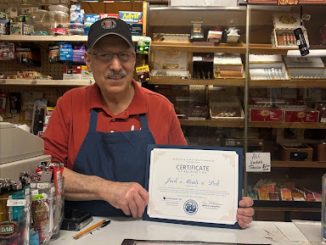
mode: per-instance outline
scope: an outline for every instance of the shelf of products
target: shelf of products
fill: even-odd
[[[250,122],[249,125],[250,127],[255,128],[275,128],[275,129],[280,128],[284,128],[303,129],[326,129],[326,123],[320,123],[316,122],[312,123],[306,122]]]
[[[208,79],[186,79],[171,77],[158,77],[152,76],[149,83],[155,85],[155,84],[162,85],[213,85],[217,86],[234,87],[243,87],[245,83],[245,79],[243,78],[228,78]]]
[[[21,85],[40,86],[85,86],[89,85],[93,83],[93,81],[89,80],[58,80],[40,79],[0,79],[0,85],[15,85],[19,86]]]
[[[0,35],[0,41],[25,42],[86,42],[87,40],[87,36],[83,35],[64,35],[52,36],[46,35],[42,36],[32,35]],[[132,36],[132,40],[137,43],[143,36]]]
[[[246,51],[246,46],[243,44],[224,44],[222,43],[216,46],[214,46],[214,44],[206,42],[207,43],[204,42],[196,44],[190,43],[178,43],[158,42],[154,42],[153,40],[151,47],[152,50],[165,50],[169,49],[170,50],[196,52],[220,52],[233,53],[237,53],[244,54]]]
[[[235,128],[243,128],[244,126],[244,119],[218,119],[200,120],[180,119],[180,122],[182,126],[187,126],[204,127],[216,127]]]
[[[256,211],[258,219],[277,219],[290,220],[297,217],[305,219],[320,217],[320,208],[321,178],[326,166],[326,161],[323,157],[323,142],[326,136],[326,124],[323,119],[323,106],[326,101],[325,57],[320,57],[326,48],[323,42],[322,29],[324,24],[319,17],[324,15],[325,7],[315,6],[288,6],[248,5],[247,13],[250,18],[248,29],[250,43],[247,57],[249,62],[247,82],[248,87],[246,91],[248,98],[247,110],[248,114],[248,131],[247,138],[257,137],[264,143],[260,150],[271,154],[271,172],[246,172],[248,193],[254,195]],[[311,55],[301,57],[294,34],[295,28],[301,28],[304,36],[309,45]],[[260,118],[253,120],[259,113],[267,115],[276,116],[271,121]],[[312,17],[310,21],[300,20],[300,13],[308,14]],[[289,118],[290,114],[297,116],[301,115],[305,119]],[[248,152],[256,152],[254,148],[248,143]],[[319,114],[315,118],[307,119],[306,115]]]
[[[249,86],[253,88],[281,88],[326,88],[326,79],[291,79],[287,80],[250,80],[249,82]]]
[[[272,168],[316,168],[325,169],[326,167],[326,162],[312,161],[272,161],[271,164]]]

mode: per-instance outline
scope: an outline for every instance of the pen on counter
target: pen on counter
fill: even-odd
[[[83,235],[88,234],[97,229],[97,228],[101,228],[106,226],[112,221],[110,220],[102,220],[89,227],[81,231],[72,237],[77,240],[78,239],[83,236]]]

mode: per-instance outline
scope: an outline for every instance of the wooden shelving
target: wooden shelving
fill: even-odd
[[[243,128],[244,126],[244,119],[217,119],[201,120],[181,119],[180,118],[180,122],[182,126],[196,126],[215,127],[235,128]]]
[[[326,79],[290,79],[288,80],[250,80],[249,83],[249,87],[252,88],[326,88]]]
[[[229,44],[225,44],[223,43],[215,46],[199,44],[187,43],[169,43],[153,41],[151,47],[152,50],[176,50],[180,51],[197,52],[217,52],[236,53],[245,54],[246,50],[246,46],[243,44],[237,44],[233,45]]]
[[[293,128],[312,129],[326,129],[326,123],[317,123],[299,122],[250,122],[249,125],[249,127],[258,128]]]
[[[245,78],[221,78],[209,80],[210,79],[184,79],[173,77],[151,77],[150,80],[150,84],[167,85],[213,85],[229,87],[243,87],[245,83]]]
[[[244,128],[244,119],[234,118],[233,120],[232,118],[224,119],[220,118],[222,119],[212,119],[200,120],[184,119],[180,119],[181,125],[186,126],[196,126],[217,127]],[[293,123],[294,122],[288,123],[290,122],[249,122],[249,127],[258,128],[292,128],[315,129],[326,129],[326,123],[303,123],[299,122]]]
[[[224,78],[210,79],[212,80],[206,79],[185,79],[174,77],[157,77],[153,76],[149,79],[151,84],[166,85],[213,85],[229,87],[244,87],[245,83],[245,78]],[[250,88],[326,88],[326,79],[291,79],[287,80],[250,80],[249,83]]]
[[[272,167],[279,168],[322,168],[320,169],[326,168],[326,162],[310,161],[272,161]]]
[[[64,80],[36,79],[0,79],[0,86],[3,85],[14,85],[21,86],[19,85],[36,86],[84,86],[89,85],[93,83],[93,81],[89,80]]]
[[[29,35],[0,35],[0,41],[5,41],[32,42],[86,42],[87,40],[87,36],[83,35],[69,35],[53,36],[49,35],[45,36]],[[132,36],[132,41],[136,42],[143,36]]]

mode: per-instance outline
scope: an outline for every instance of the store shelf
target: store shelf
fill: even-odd
[[[227,11],[245,11],[247,7],[243,6],[232,7],[222,6],[209,6],[209,8],[205,6],[204,7],[198,6],[186,6],[188,7],[180,6],[150,6],[150,10],[151,12],[154,11],[216,11],[220,10]]]
[[[324,6],[326,5],[325,2],[321,2],[317,3],[306,3],[294,4],[296,5],[292,4],[283,5],[275,4],[258,3],[248,3],[248,5],[253,6],[262,6],[279,7],[283,7],[283,8],[287,7],[304,6],[315,6],[317,5]]]
[[[320,169],[326,168],[326,162],[310,161],[271,161],[272,167],[279,168],[322,168]]]
[[[235,128],[243,128],[244,126],[244,119],[240,119],[236,118],[234,119],[218,119],[200,120],[180,119],[180,122],[182,126],[188,126],[215,127]]]
[[[0,41],[9,41],[30,42],[58,42],[62,41],[67,42],[86,42],[87,40],[87,36],[83,35],[66,35],[54,36],[46,35],[48,36],[26,35],[0,35]],[[132,41],[136,42],[143,36],[132,36]]]
[[[278,48],[271,44],[250,44],[249,47],[249,53],[254,54],[277,54],[286,55],[288,51],[293,49],[285,48]]]
[[[55,80],[37,79],[0,79],[0,86],[3,85],[16,85],[21,86],[19,85],[38,86],[84,86],[89,85],[93,83],[91,80]]]
[[[313,129],[326,129],[326,123],[317,123],[299,122],[249,122],[249,127],[258,128],[294,128]]]
[[[288,80],[250,80],[248,85],[252,88],[326,88],[326,79],[290,79]]]
[[[304,208],[308,209],[310,211],[314,211],[319,208],[320,212],[321,202],[317,202],[299,201],[280,201],[258,200],[254,200],[254,207],[261,208],[265,208],[270,209],[274,211],[300,211]]]
[[[206,79],[185,79],[173,77],[153,77],[153,75],[150,79],[150,84],[165,85],[213,85],[229,87],[243,87],[245,83],[245,78],[226,78],[210,79],[212,80]]]
[[[234,53],[238,53],[245,54],[246,50],[246,48],[244,44],[232,44],[234,45],[222,43],[216,46],[206,45],[202,45],[205,44],[210,44],[207,42],[203,42],[203,44],[183,43],[173,43],[161,42],[153,41],[151,47],[152,50],[165,50],[167,49],[171,51],[175,50],[176,51],[200,52],[202,53],[205,52],[221,52]]]

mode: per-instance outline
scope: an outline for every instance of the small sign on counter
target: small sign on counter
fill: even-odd
[[[251,153],[246,153],[246,172],[270,172],[271,170],[271,160],[270,153],[268,152],[249,152]]]

